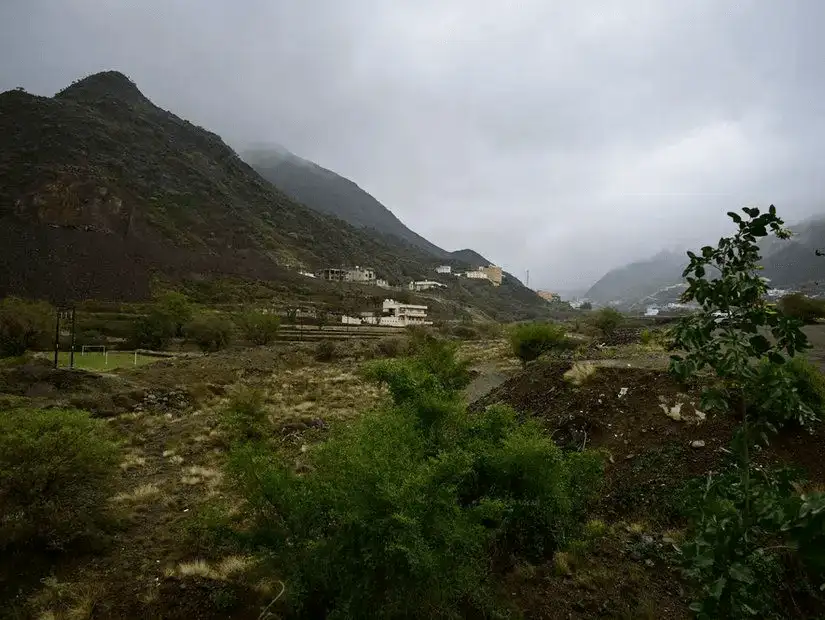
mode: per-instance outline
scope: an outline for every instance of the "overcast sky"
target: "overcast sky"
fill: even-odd
[[[519,276],[529,268],[533,287],[585,287],[612,267],[671,248],[712,241],[725,229],[725,211],[742,205],[775,203],[788,221],[825,211],[825,39],[820,42],[825,16],[823,0],[746,1],[692,0],[553,1],[547,0],[0,0],[0,91],[19,86],[49,96],[78,77],[109,68],[123,71],[157,104],[218,133],[239,150],[248,143],[272,140],[359,183],[415,230],[445,249],[473,248]]]

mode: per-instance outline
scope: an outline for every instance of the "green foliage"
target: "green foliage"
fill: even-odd
[[[153,308],[148,314],[138,319],[134,325],[132,339],[135,347],[156,350],[162,350],[166,348],[176,332],[176,327],[174,321],[166,314],[157,308]]]
[[[261,390],[248,386],[241,386],[231,393],[229,400],[222,413],[221,425],[226,432],[231,443],[262,439],[266,437],[268,428],[268,420],[264,406],[264,397]]]
[[[593,309],[592,303],[590,302],[583,302],[580,306],[581,311],[582,310],[589,311]]]
[[[228,319],[216,314],[201,314],[188,324],[185,330],[187,338],[191,339],[203,352],[214,352],[222,349],[229,345],[232,340],[234,324]]]
[[[643,329],[640,335],[640,339],[642,344],[646,346],[653,344],[655,338],[654,334],[651,330],[647,329]]]
[[[174,336],[183,337],[183,327],[192,320],[194,315],[194,307],[186,295],[175,291],[164,292],[158,299],[156,306],[157,311],[167,317],[174,327]]]
[[[31,545],[52,548],[60,548],[80,538],[96,534],[106,511],[106,504],[118,462],[118,448],[109,438],[105,425],[81,411],[56,409],[19,409],[4,412],[0,419],[0,549],[12,546]]]
[[[514,354],[525,363],[536,359],[548,351],[568,349],[576,346],[575,342],[567,337],[563,326],[550,323],[524,323],[513,327],[510,332],[510,342]]]
[[[33,302],[13,297],[8,297],[0,301],[0,357],[14,357],[22,355],[29,349],[48,349],[50,344],[50,336],[53,332],[55,317],[53,308],[45,302]]]
[[[614,308],[606,307],[596,312],[591,319],[592,323],[596,327],[605,335],[610,335],[621,323],[623,319],[622,314]]]
[[[391,358],[400,356],[406,351],[408,343],[404,338],[393,336],[389,336],[380,339],[375,343],[374,348],[375,351],[378,356]]]
[[[248,444],[232,451],[230,473],[248,501],[253,523],[251,542],[267,551],[288,580],[287,605],[300,617],[358,618],[417,617],[437,618],[488,617],[496,611],[491,562],[545,557],[580,533],[586,507],[598,489],[603,461],[592,453],[564,454],[534,421],[521,423],[513,410],[499,405],[469,415],[457,390],[466,381],[451,345],[437,341],[413,358],[373,363],[370,374],[390,387],[395,405],[365,414],[352,423],[333,428],[330,439],[309,452],[309,473],[298,475],[262,444]]]
[[[675,347],[685,350],[685,355],[671,355],[671,371],[684,380],[708,368],[712,370],[721,382],[719,388],[705,394],[705,406],[728,407],[730,403],[737,403],[744,418],[746,404],[745,393],[759,389],[759,384],[764,378],[760,373],[760,360],[765,358],[774,364],[782,364],[790,357],[809,346],[799,321],[779,313],[766,302],[767,282],[758,275],[760,257],[757,239],[767,236],[769,230],[779,238],[787,238],[789,234],[772,205],[769,211],[760,215],[757,208],[744,208],[747,220],[732,212],[728,214],[739,227],[734,236],[720,239],[718,247],[704,246],[699,255],[688,251],[690,262],[684,272],[688,285],[682,300],[699,302],[700,310],[680,321],[674,331]],[[777,401],[795,399],[786,381],[775,381],[771,399]],[[773,376],[782,377],[783,373],[776,372]],[[711,268],[715,277],[709,277]]]
[[[825,494],[799,495],[796,474],[789,470],[758,470],[754,468],[747,485],[739,472],[731,471],[715,477],[709,477],[702,487],[695,503],[688,503],[693,521],[688,541],[680,548],[685,574],[699,586],[699,599],[690,607],[702,618],[778,618],[780,593],[785,589],[816,596],[825,574]],[[792,577],[786,573],[795,564],[803,570]]]
[[[816,323],[817,319],[825,318],[825,300],[819,300],[808,297],[800,293],[792,293],[781,298],[777,306],[785,316],[791,317],[799,320],[806,324]]]
[[[757,367],[755,376],[746,393],[746,401],[752,417],[773,427],[780,427],[791,422],[804,426],[819,420],[825,410],[825,378],[818,368],[803,357],[795,356],[783,364],[776,364],[767,359],[761,360]]]
[[[239,315],[236,319],[236,323],[246,339],[256,345],[267,345],[272,343],[276,339],[280,325],[280,319],[277,315],[271,314],[265,314],[258,311],[251,310]]]

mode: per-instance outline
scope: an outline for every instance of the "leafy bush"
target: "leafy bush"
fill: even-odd
[[[758,365],[755,375],[749,379],[746,391],[748,406],[754,417],[777,428],[791,422],[804,426],[819,420],[825,411],[825,377],[816,366],[803,357],[796,356],[781,364],[774,363],[767,359],[762,359]]]
[[[148,315],[141,317],[135,322],[132,339],[136,348],[143,348],[155,350],[162,350],[166,348],[173,337],[175,336],[176,328],[174,321],[166,314],[157,308],[153,308]]]
[[[228,318],[213,314],[205,314],[197,317],[186,326],[186,334],[188,338],[195,342],[200,349],[205,352],[214,352],[223,349],[231,342],[233,333],[233,324]]]
[[[400,356],[406,351],[407,345],[407,341],[403,338],[395,336],[391,336],[382,338],[375,342],[374,348],[375,352],[378,356],[391,358]]]
[[[481,337],[480,332],[471,324],[462,324],[457,325],[452,328],[451,332],[454,337],[464,340],[476,340]]]
[[[330,340],[322,340],[315,346],[315,357],[316,361],[325,362],[331,362],[338,358],[339,355],[339,351],[336,343]]]
[[[583,310],[587,311],[592,310],[593,307],[591,302],[585,302],[580,305],[580,309]]]
[[[183,329],[185,325],[192,321],[194,314],[194,307],[186,295],[175,291],[170,291],[163,294],[158,298],[156,307],[159,312],[167,317],[174,326],[174,335],[179,337],[183,336]]]
[[[596,312],[591,320],[594,326],[600,330],[605,335],[611,334],[621,323],[623,319],[622,314],[613,308],[605,307]]]
[[[246,339],[256,345],[267,345],[271,343],[276,339],[278,331],[280,327],[280,319],[277,315],[271,314],[266,314],[256,311],[249,311],[240,315],[235,321]]]
[[[704,481],[698,480],[694,488],[697,501],[686,502],[692,522],[687,542],[680,548],[685,575],[698,585],[700,597],[690,606],[701,618],[726,618],[779,617],[778,605],[783,590],[791,591],[791,596],[818,596],[819,585],[825,580],[825,494],[799,495],[799,478],[790,469],[764,470],[753,468],[747,485],[739,472],[731,471]]]
[[[515,326],[510,333],[510,342],[514,354],[525,363],[536,359],[549,350],[574,348],[576,343],[567,337],[563,326],[549,323],[526,323]]]
[[[14,357],[22,355],[29,349],[47,349],[51,345],[50,336],[53,332],[55,319],[53,308],[45,302],[32,302],[13,297],[8,297],[0,301],[0,357]]]
[[[83,537],[97,533],[106,509],[106,504],[118,462],[118,447],[108,438],[106,426],[82,411],[52,409],[46,410],[20,409],[5,412],[0,418],[0,549],[12,546],[29,545],[59,548]]]
[[[390,386],[395,406],[367,413],[351,424],[334,428],[328,441],[309,452],[309,472],[299,476],[263,444],[247,444],[232,451],[229,470],[248,501],[253,523],[251,543],[265,548],[289,580],[286,590],[292,612],[302,617],[420,617],[437,618],[482,617],[495,609],[490,565],[495,561],[545,557],[580,532],[587,504],[597,492],[603,461],[593,453],[563,453],[533,420],[521,424],[514,410],[499,405],[470,416],[456,390],[459,362],[447,359],[449,349],[439,342],[438,350],[410,359],[376,362],[370,372]],[[433,373],[427,369],[438,358],[444,363]]]
[[[232,443],[261,439],[267,435],[267,416],[263,406],[264,402],[263,393],[258,389],[248,386],[241,386],[232,392],[228,402],[222,413],[221,424]]]
[[[825,318],[825,300],[818,300],[810,298],[800,293],[792,293],[781,298],[778,304],[780,311],[786,316],[797,319],[807,324],[815,323],[817,319]]]

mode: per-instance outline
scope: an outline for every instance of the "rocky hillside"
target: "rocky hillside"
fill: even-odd
[[[116,72],[104,72],[80,80],[51,98],[39,97],[17,90],[0,94],[0,292],[54,299],[146,299],[154,277],[196,280],[226,277],[280,281],[294,280],[297,269],[358,264],[373,264],[380,276],[398,282],[428,274],[440,260],[424,250],[373,231],[355,227],[294,202],[258,174],[216,135],[152,104],[126,76]],[[502,292],[484,304],[510,303]],[[523,302],[541,308],[539,297]]]
[[[405,241],[435,256],[446,258],[449,253],[428,241],[407,227],[387,208],[354,182],[312,162],[297,156],[282,147],[254,148],[243,152],[242,157],[261,175],[293,199],[319,212],[335,216],[358,228],[369,228]]]
[[[592,286],[584,296],[597,303],[604,304],[612,302],[619,302],[623,305],[628,305],[644,297],[655,294],[658,290],[673,284],[681,279],[681,273],[687,262],[686,255],[673,252],[662,252],[649,259],[632,263],[610,271]]]

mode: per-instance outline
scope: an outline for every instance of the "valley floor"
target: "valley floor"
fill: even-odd
[[[106,420],[123,445],[116,493],[111,502],[117,517],[100,546],[49,556],[18,556],[0,561],[0,605],[4,617],[56,619],[141,618],[279,618],[277,605],[267,608],[283,585],[249,558],[211,536],[216,511],[232,511],[238,501],[222,475],[228,444],[220,423],[220,413],[230,395],[245,385],[264,389],[266,410],[281,453],[299,466],[305,447],[322,440],[330,426],[341,424],[387,399],[386,392],[360,377],[364,348],[352,345],[330,362],[316,361],[314,344],[284,343],[276,346],[227,351],[207,356],[165,360],[102,374],[52,369],[0,369],[0,407],[62,405],[87,408]],[[600,540],[589,548],[560,553],[543,565],[524,565],[501,577],[502,594],[527,618],[688,618],[689,594],[674,565],[673,545],[679,538],[680,520],[667,509],[669,494],[687,479],[722,467],[733,426],[730,420],[707,416],[696,408],[697,394],[682,392],[663,371],[668,356],[660,349],[633,344],[614,346],[585,361],[539,361],[523,369],[502,340],[464,343],[461,352],[472,360],[477,374],[466,394],[474,409],[495,402],[507,402],[523,413],[540,418],[557,443],[569,447],[595,447],[609,452],[607,486],[594,514],[605,525]],[[812,482],[825,484],[825,469],[818,450],[825,438],[821,427],[815,436],[785,436],[761,457],[767,462],[792,462],[807,469]],[[810,356],[825,368],[825,325],[807,329],[816,347]]]

